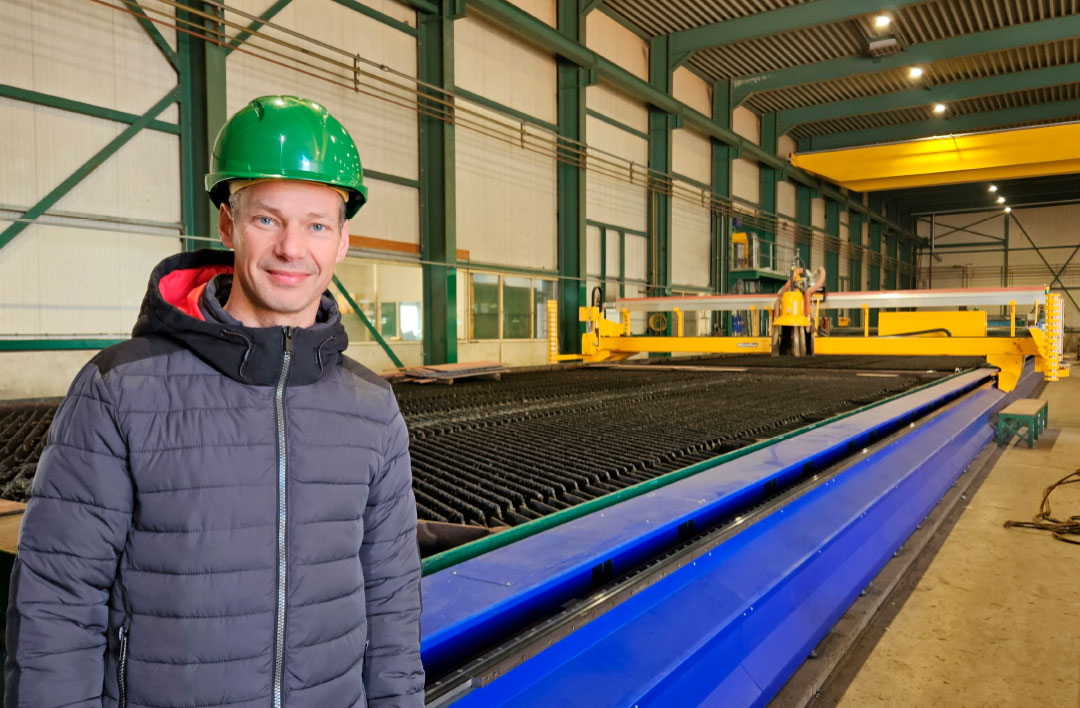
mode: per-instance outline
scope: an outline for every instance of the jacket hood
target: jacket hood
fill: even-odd
[[[239,382],[254,385],[274,386],[278,383],[286,342],[286,327],[253,328],[242,325],[224,311],[219,295],[226,296],[233,269],[233,252],[220,250],[200,250],[175,255],[163,260],[153,270],[133,333],[133,337],[155,335],[173,340],[191,351],[223,374]],[[292,359],[288,381],[289,385],[305,385],[316,382],[326,371],[336,367],[347,344],[347,338],[336,302],[327,290],[323,295],[315,324],[305,328],[292,328]]]

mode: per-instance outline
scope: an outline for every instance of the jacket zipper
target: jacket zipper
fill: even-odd
[[[119,644],[119,656],[117,666],[118,694],[118,704],[119,708],[126,708],[127,702],[127,669],[128,633],[126,627],[122,625],[118,630]]]
[[[286,438],[284,396],[293,350],[293,328],[286,325],[283,329],[284,335],[284,350],[280,375],[275,391],[275,418],[278,453],[277,465],[278,509],[277,552],[278,556],[277,577],[277,599],[273,675],[273,708],[283,708],[284,642],[285,636],[286,564],[286,528],[287,524],[286,489]]]

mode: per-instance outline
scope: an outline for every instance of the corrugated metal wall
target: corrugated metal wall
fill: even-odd
[[[138,134],[64,196],[34,226],[25,230],[0,252],[0,335],[127,335],[133,325],[152,265],[177,250],[180,215],[178,136],[147,130]],[[46,3],[29,0],[6,0],[0,6],[0,60],[5,84],[135,114],[143,114],[175,85],[175,74],[164,57],[136,23],[116,11],[80,0],[58,0]],[[0,152],[5,162],[0,174],[0,230],[59,185],[127,127],[121,123],[9,99],[0,99]],[[175,105],[158,116],[162,121],[177,121]]]

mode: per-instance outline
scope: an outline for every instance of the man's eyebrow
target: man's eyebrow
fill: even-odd
[[[269,205],[254,198],[249,206],[250,211],[259,210],[266,211],[280,216],[280,211]]]
[[[326,212],[309,212],[307,215],[308,218],[325,219],[330,219],[331,215]]]

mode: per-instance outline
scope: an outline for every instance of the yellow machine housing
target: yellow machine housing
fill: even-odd
[[[772,326],[785,326],[808,327],[812,324],[810,317],[805,311],[805,305],[804,294],[798,290],[782,293],[780,315],[772,322]]]

